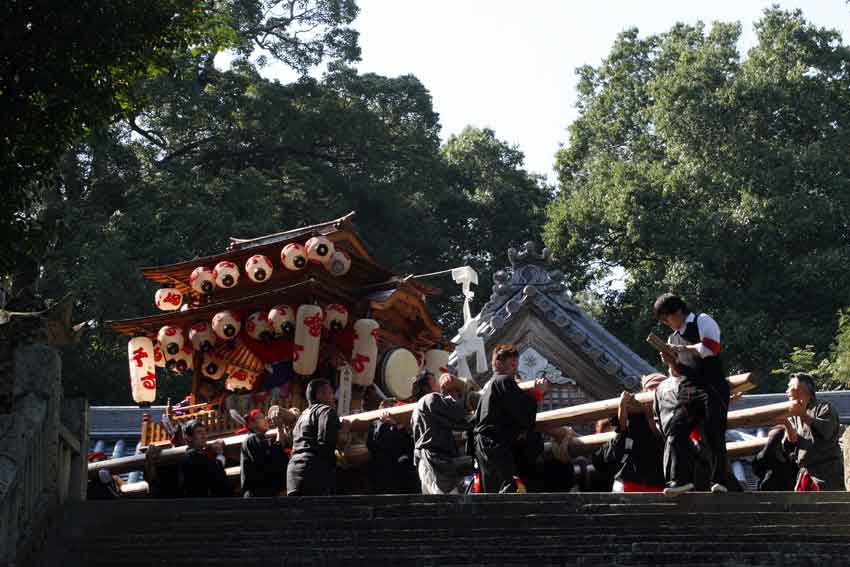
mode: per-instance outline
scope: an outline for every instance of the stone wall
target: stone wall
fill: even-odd
[[[6,384],[12,386],[11,413],[0,414],[0,565],[20,563],[32,549],[37,549],[45,542],[47,533],[59,510],[59,506],[67,500],[84,499],[86,478],[85,414],[87,405],[83,399],[66,404],[62,398],[61,359],[57,350],[44,344],[17,344],[12,351],[12,362],[5,361],[13,370],[13,378]],[[68,425],[63,424],[63,414]]]

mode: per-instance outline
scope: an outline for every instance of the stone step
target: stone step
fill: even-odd
[[[586,567],[686,566],[693,567],[746,566],[806,566],[817,567],[846,565],[846,554],[803,553],[751,552],[710,552],[702,550],[693,552],[635,552],[627,553],[611,552],[578,554],[566,547],[520,550],[501,550],[475,554],[451,553],[428,553],[420,555],[405,554],[404,566],[487,565],[556,565]],[[213,552],[200,553],[196,551],[168,557],[106,554],[85,558],[85,565],[91,567],[120,565],[124,567],[157,566],[179,567],[251,565],[374,566],[376,562],[398,564],[389,558],[398,558],[398,555],[359,554],[355,551],[342,557],[321,553],[282,556],[270,553],[244,553],[238,556],[218,556]]]
[[[653,565],[686,565],[720,567],[730,565],[832,566],[850,564],[850,499],[837,493],[816,495],[691,495],[672,501],[656,495],[488,495],[439,497],[405,496],[360,497],[89,502],[68,509],[61,535],[52,542],[53,556],[45,565],[134,567],[143,565],[172,566],[365,565],[369,567],[459,565],[565,565],[571,567]]]
[[[263,530],[223,531],[212,525],[206,532],[215,534],[216,542],[223,545],[238,543],[248,547],[279,540],[281,535],[288,537],[286,546],[293,549],[311,546],[315,540],[329,545],[355,542],[360,545],[379,544],[389,541],[399,544],[419,545],[423,543],[453,541],[460,536],[476,545],[492,545],[518,537],[517,530],[466,529],[461,531],[453,530],[436,530],[425,532],[418,530],[397,530],[387,529],[376,531],[324,530],[313,538],[304,539],[284,528]],[[749,545],[768,535],[788,533],[782,528],[752,528],[735,533],[733,537],[713,529],[704,533],[684,532],[657,533],[649,529],[639,532],[625,532],[594,534],[580,533],[581,526],[554,529],[525,531],[520,533],[523,541],[535,543],[556,540],[561,544],[578,545],[616,545],[625,541],[632,545],[655,545],[658,541],[675,545],[704,544],[727,544],[734,545],[739,541]],[[164,545],[175,546],[187,545],[198,540],[197,533],[174,532],[169,534],[150,534],[146,533],[110,535],[96,535],[71,543],[77,547],[97,549],[102,546],[119,545],[123,547]],[[819,533],[815,535],[809,533],[811,527],[796,534],[789,542],[782,540],[768,544],[780,546],[810,544],[814,545],[839,543],[843,544],[848,541],[847,532],[829,534]]]

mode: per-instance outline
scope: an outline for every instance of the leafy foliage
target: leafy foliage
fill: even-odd
[[[694,307],[713,314],[723,329],[725,357],[730,370],[757,370],[763,376],[796,345],[811,344],[822,353],[835,336],[837,310],[850,303],[847,266],[850,259],[850,163],[846,159],[850,139],[850,53],[837,32],[814,27],[799,13],[770,8],[756,25],[757,43],[744,59],[736,49],[741,29],[737,24],[677,25],[668,32],[641,39],[635,29],[622,33],[601,66],[579,69],[579,118],[570,126],[570,143],[556,157],[562,193],[550,209],[545,239],[556,253],[577,290],[599,282],[616,266],[626,271],[623,289],[606,291],[604,323],[649,358],[652,354],[641,343],[651,322],[651,302],[661,291],[679,291]]]
[[[343,64],[332,64],[322,80],[305,77],[289,85],[268,81],[244,59],[224,71],[205,65],[203,58],[188,56],[176,61],[173,74],[152,76],[135,84],[134,94],[151,102],[137,114],[89,137],[66,156],[40,217],[60,228],[44,263],[43,291],[49,297],[71,292],[77,301],[76,316],[99,321],[150,314],[155,286],[143,281],[136,269],[221,252],[230,236],[252,236],[323,221],[357,210],[355,221],[376,257],[403,273],[431,272],[469,262],[482,271],[480,299],[489,295],[489,272],[497,259],[483,250],[503,250],[535,235],[548,190],[541,181],[522,170],[522,153],[497,139],[492,131],[469,129],[440,149],[438,120],[426,88],[413,76],[391,78],[359,73]],[[127,403],[125,340],[101,326],[89,335],[82,347],[66,351],[66,390],[84,394],[97,403]],[[448,331],[455,325],[460,305],[456,287],[447,278],[431,282],[447,289],[433,307]],[[160,381],[159,402],[187,388],[187,381],[170,377]]]

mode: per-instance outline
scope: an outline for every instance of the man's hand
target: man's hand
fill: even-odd
[[[386,410],[381,413],[380,417],[380,421],[387,424],[394,425],[398,425],[397,419],[391,414],[389,410]]]
[[[667,353],[662,352],[660,355],[662,360],[668,367],[669,371],[672,376],[681,376],[677,369],[678,362],[675,357]]]
[[[729,401],[729,405],[731,406],[743,397],[743,392],[736,392],[731,395]]]
[[[548,392],[550,385],[548,381],[544,378],[536,378],[534,387],[543,395],[544,395]]]
[[[211,445],[213,450],[217,457],[224,454],[225,446],[224,441],[220,440],[218,440]]]
[[[806,406],[802,400],[794,400],[788,413],[792,416],[797,416],[803,418],[807,416],[807,410]]]
[[[154,465],[158,463],[162,450],[161,446],[155,445],[149,445],[145,454],[145,458],[146,462]]]
[[[798,435],[793,425],[790,420],[786,418],[782,425],[785,430],[785,437],[790,444],[796,444],[798,440]]]
[[[634,403],[634,396],[631,392],[623,391],[619,400],[617,417],[619,425],[622,430],[628,430],[628,424],[629,406]]]

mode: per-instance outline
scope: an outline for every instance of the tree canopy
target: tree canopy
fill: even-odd
[[[41,293],[48,298],[70,293],[76,301],[75,317],[100,321],[151,314],[155,286],[143,280],[137,268],[217,253],[226,248],[229,236],[254,236],[328,220],[356,209],[355,221],[377,258],[403,273],[425,273],[469,263],[482,273],[479,299],[486,300],[496,254],[527,239],[538,239],[549,188],[522,168],[523,154],[488,130],[467,129],[441,148],[439,119],[427,90],[415,76],[386,77],[359,73],[346,63],[357,54],[356,34],[329,31],[300,46],[287,42],[284,24],[273,33],[244,23],[261,8],[243,2],[230,22],[235,34],[236,56],[227,70],[215,66],[211,52],[187,50],[172,54],[167,73],[150,73],[135,79],[128,93],[137,104],[81,136],[61,157],[42,189],[31,219],[52,229],[39,259]],[[100,325],[63,354],[67,393],[87,395],[93,403],[126,403],[130,399],[126,372],[126,340]],[[263,40],[270,54],[302,72],[325,56],[331,59],[321,80],[305,74],[289,85],[263,78],[261,64],[249,62],[250,45]],[[461,310],[458,290],[447,280],[432,282],[446,289],[431,308],[451,332]],[[341,26],[357,12],[353,3],[315,2],[317,23],[338,7]],[[186,392],[188,381],[180,378],[160,380],[159,402]],[[296,10],[304,10],[305,2],[293,2]]]
[[[695,308],[713,314],[723,329],[725,357],[730,370],[756,370],[768,378],[770,369],[796,346],[811,344],[817,351],[826,351],[836,333],[839,310],[850,304],[850,216],[850,53],[838,32],[811,25],[799,11],[788,11],[769,9],[756,25],[757,42],[744,58],[738,50],[739,24],[679,25],[664,33],[641,38],[636,29],[622,33],[601,65],[579,68],[579,117],[570,127],[570,143],[556,155],[561,194],[549,210],[546,237],[576,289],[599,284],[617,267],[626,273],[620,289],[608,288],[605,293],[604,321],[647,357],[655,357],[641,342],[651,322],[651,301],[663,291],[680,292]]]

